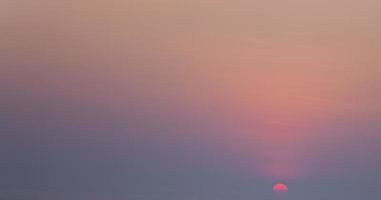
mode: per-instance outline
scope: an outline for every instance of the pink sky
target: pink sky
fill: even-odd
[[[4,106],[10,108],[25,105],[28,109],[16,112],[31,114],[33,121],[41,125],[54,113],[56,129],[65,132],[63,127],[92,127],[96,130],[105,129],[110,131],[97,131],[84,137],[79,129],[62,136],[73,148],[81,146],[82,142],[92,148],[107,148],[108,153],[122,157],[131,137],[137,135],[138,141],[135,145],[143,149],[151,145],[166,153],[175,152],[190,158],[188,162],[198,161],[209,163],[211,169],[217,165],[240,174],[263,178],[270,182],[282,179],[293,181],[300,179],[338,173],[351,174],[359,170],[367,170],[362,165],[379,166],[381,137],[379,121],[381,114],[381,21],[380,2],[368,0],[362,1],[327,0],[255,1],[201,0],[191,1],[173,0],[47,1],[6,0],[0,2],[0,10],[6,17],[0,19],[1,29],[0,89],[6,92]],[[55,143],[47,144],[39,140],[42,135],[24,134],[34,148],[45,145],[55,149]],[[59,105],[52,112],[49,105]],[[15,120],[15,128],[21,122]]]

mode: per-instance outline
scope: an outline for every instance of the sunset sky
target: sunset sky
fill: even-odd
[[[298,200],[360,200],[380,199],[381,165],[381,1],[369,0],[174,0],[0,0],[0,199],[25,200]],[[279,181],[286,183],[289,190],[285,195],[275,195],[271,188]]]

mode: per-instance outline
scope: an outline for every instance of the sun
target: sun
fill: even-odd
[[[273,186],[273,191],[276,192],[288,192],[288,188],[287,185],[283,184],[285,183],[279,182],[277,183]]]

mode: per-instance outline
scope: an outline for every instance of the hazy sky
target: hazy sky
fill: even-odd
[[[265,200],[351,200],[380,198],[381,170],[381,1],[327,0],[119,0],[0,0],[0,199],[25,200]],[[283,180],[291,191],[286,195],[277,195],[272,192],[272,185]]]

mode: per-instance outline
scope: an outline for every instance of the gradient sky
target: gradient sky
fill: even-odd
[[[285,1],[263,0],[124,0],[0,0],[0,198],[16,200],[204,200],[272,200],[276,199],[303,200],[337,200],[380,199],[381,165],[381,1],[371,0],[289,0]],[[286,182],[290,190],[287,195],[274,195],[272,185],[279,181]]]

